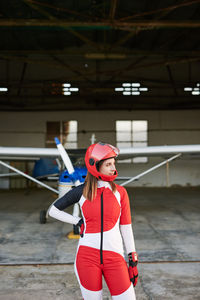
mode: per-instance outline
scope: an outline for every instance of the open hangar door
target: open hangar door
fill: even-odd
[[[1,34],[0,57],[0,146],[9,147],[54,147],[53,138],[56,134],[67,148],[85,148],[94,140],[104,140],[113,144],[133,146],[178,145],[199,144],[200,132],[200,80],[199,76],[200,58],[200,1],[132,1],[94,1],[56,1],[14,0],[0,2],[0,30]],[[178,160],[168,169],[160,171],[137,182],[129,190],[133,207],[134,229],[140,260],[140,279],[136,292],[138,299],[197,299],[199,294],[199,214],[199,161],[197,156],[192,159]],[[11,265],[2,267],[1,296],[5,299],[33,299],[46,296],[50,299],[62,298],[77,299],[79,290],[72,277],[67,282],[75,251],[74,244],[63,238],[66,228],[61,224],[51,222],[44,226],[38,223],[38,213],[42,205],[49,205],[49,199],[43,191],[35,190],[33,194],[23,195],[18,191],[1,191],[2,253],[0,263]],[[147,160],[144,156],[141,161],[130,161],[117,164],[121,175],[132,176],[159,162],[160,158],[152,157]],[[2,184],[0,188],[25,188],[27,180],[13,178],[8,186],[8,179]],[[30,169],[28,164],[17,160],[11,163],[25,172]],[[143,134],[138,134],[137,122],[141,122]],[[68,262],[64,273],[62,267],[54,265]],[[181,190],[173,185],[186,187]],[[164,189],[168,185],[172,189]]]

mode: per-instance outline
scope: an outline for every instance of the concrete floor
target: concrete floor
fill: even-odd
[[[150,299],[162,300],[173,299],[189,300],[200,299],[200,200],[200,188],[193,188],[155,188],[143,188],[128,189],[131,202],[135,240],[140,262],[138,267],[139,271],[139,280],[136,290],[137,300]],[[43,225],[39,224],[39,211],[48,207],[54,200],[54,195],[50,192],[42,190],[32,190],[28,191],[21,190],[9,192],[0,191],[0,241],[1,245],[0,256],[0,300],[20,299],[29,300],[42,299],[55,300],[82,299],[73,270],[73,262],[77,244],[77,240],[68,240],[65,235],[72,229],[71,225],[65,224],[50,218],[47,223]],[[108,290],[105,285],[104,299],[111,299]]]

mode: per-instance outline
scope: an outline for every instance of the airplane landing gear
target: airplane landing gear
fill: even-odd
[[[47,211],[46,210],[42,210],[41,212],[40,210],[40,224],[45,224],[47,221],[46,215]]]

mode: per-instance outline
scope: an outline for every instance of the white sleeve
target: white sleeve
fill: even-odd
[[[130,224],[126,224],[128,225],[120,225],[120,229],[121,233],[124,243],[127,254],[131,252],[136,252],[134,238],[133,234],[132,225]]]
[[[76,225],[79,221],[82,218],[76,217],[75,217],[72,215],[60,210],[53,205],[52,205],[50,209],[48,214],[52,217],[61,221],[64,222]]]

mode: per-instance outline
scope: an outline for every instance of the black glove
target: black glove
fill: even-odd
[[[83,219],[84,218],[80,219],[78,223],[75,225],[78,226],[80,227],[80,232],[79,233],[81,237],[83,237],[84,227],[84,223]]]
[[[138,272],[137,267],[138,261],[138,257],[136,252],[133,252],[128,254],[129,262],[129,274],[130,280],[133,284],[134,288],[136,286],[138,279]]]

